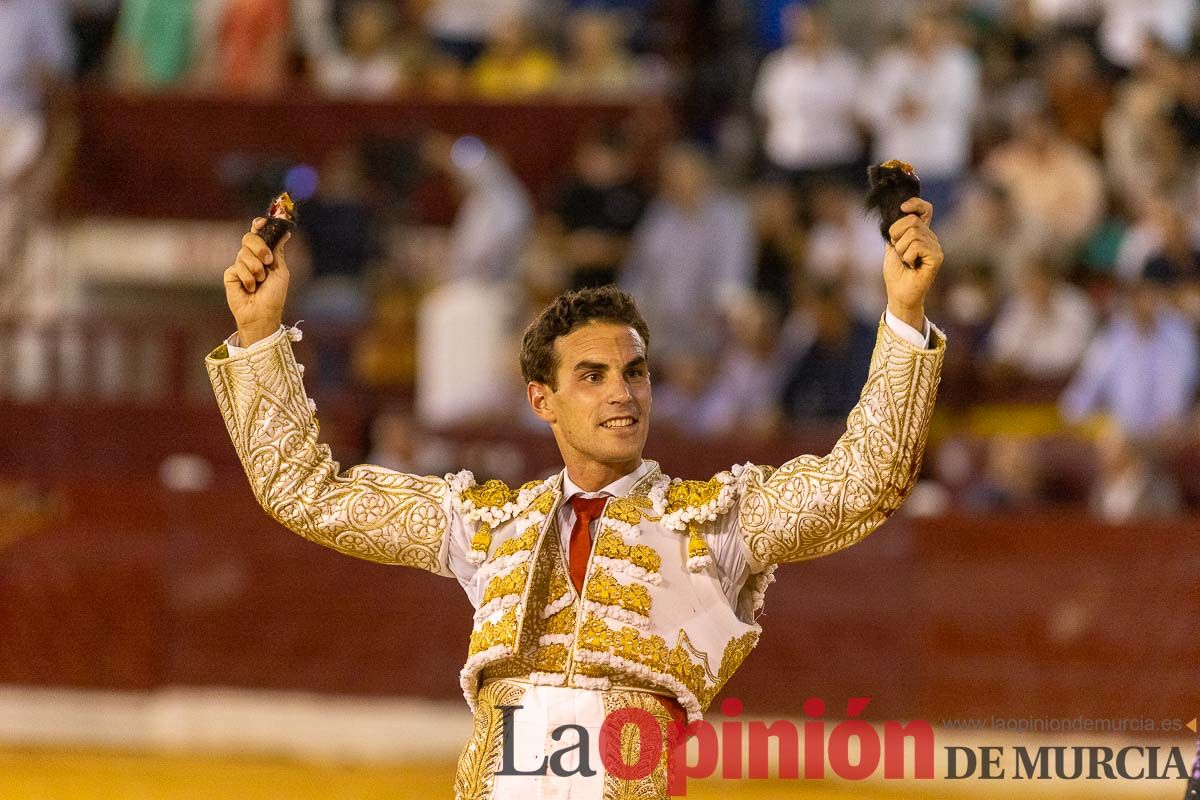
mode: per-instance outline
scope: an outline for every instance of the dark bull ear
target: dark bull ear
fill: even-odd
[[[866,207],[881,214],[880,231],[885,242],[891,243],[888,231],[894,223],[906,214],[899,208],[908,199],[920,196],[920,180],[910,164],[896,159],[868,167],[869,190],[866,200]]]

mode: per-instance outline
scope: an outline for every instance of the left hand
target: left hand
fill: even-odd
[[[883,268],[889,311],[919,331],[924,327],[924,299],[943,261],[943,253],[939,240],[930,227],[933,210],[931,203],[914,196],[901,205],[901,211],[909,212],[889,228],[890,243],[886,245]],[[919,258],[920,268],[912,268]]]

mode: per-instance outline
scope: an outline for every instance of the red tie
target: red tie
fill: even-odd
[[[591,539],[589,529],[590,522],[599,517],[608,498],[605,496],[586,498],[578,494],[568,500],[576,515],[569,542],[569,573],[576,590],[581,594],[591,549]]]

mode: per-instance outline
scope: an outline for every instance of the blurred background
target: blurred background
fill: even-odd
[[[561,466],[549,435],[524,408],[516,355],[521,328],[562,289],[616,282],[635,294],[651,324],[656,416],[648,454],[672,474],[701,479],[744,460],[774,464],[833,445],[861,388],[884,300],[878,225],[861,211],[867,163],[897,157],[915,164],[947,256],[926,311],[951,342],[921,483],[900,514],[851,552],[783,569],[767,600],[764,641],[726,690],[759,717],[799,716],[805,697],[872,696],[871,719],[929,719],[953,742],[955,720],[985,717],[1192,720],[1197,716],[1200,431],[1196,392],[1200,314],[1200,53],[1194,0],[861,0],[819,3],[744,0],[0,0],[0,578],[0,795],[6,798],[445,797],[470,718],[456,688],[471,616],[455,582],[336,556],[289,535],[255,505],[213,400],[201,359],[234,330],[220,281],[250,220],[284,187],[300,200],[301,226],[288,251],[295,278],[287,321],[303,320],[298,353],[335,457],[435,475],[462,468],[517,484]],[[1008,796],[1004,786],[842,788],[811,783],[736,786],[737,796]],[[1182,796],[1173,781],[1056,786],[1054,796]],[[1104,740],[1158,738],[1185,747],[1192,732],[1123,730]]]

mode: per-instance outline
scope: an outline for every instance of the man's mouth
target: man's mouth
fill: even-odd
[[[601,427],[611,429],[626,428],[634,425],[638,422],[635,418],[626,416],[614,418],[601,423]]]

